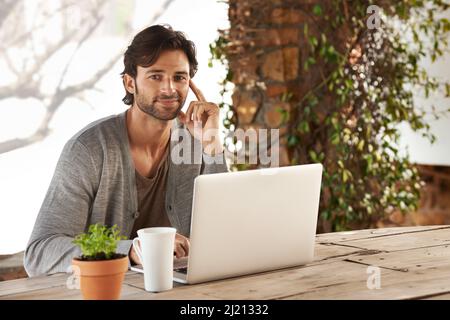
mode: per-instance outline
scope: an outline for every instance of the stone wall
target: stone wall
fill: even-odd
[[[254,0],[242,1],[230,0],[229,5],[229,13],[230,25],[229,36],[235,45],[228,48],[228,58],[233,75],[233,82],[236,86],[232,97],[236,120],[236,129],[258,129],[263,128],[272,129],[276,128],[280,130],[280,166],[290,165],[286,143],[287,126],[282,123],[282,110],[289,112],[291,108],[291,103],[299,99],[301,80],[299,74],[303,46],[299,45],[303,42],[302,35],[303,26],[307,18],[303,12],[290,6],[289,1],[270,1]],[[282,95],[289,92],[293,93],[292,101],[283,101]],[[305,1],[301,4],[306,7],[314,1]]]

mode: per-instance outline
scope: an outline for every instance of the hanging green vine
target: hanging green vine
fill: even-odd
[[[407,212],[416,210],[422,184],[416,168],[399,149],[399,123],[406,122],[415,131],[434,142],[435,138],[430,131],[428,120],[429,116],[438,117],[450,110],[437,107],[434,111],[428,112],[414,101],[412,93],[421,92],[427,98],[432,92],[440,91],[449,96],[449,84],[439,82],[428,74],[420,64],[420,60],[428,56],[433,62],[446,50],[450,22],[446,19],[433,16],[435,12],[444,12],[450,5],[438,0],[422,1],[378,1],[380,12],[373,14],[366,13],[372,1],[318,1],[313,6],[294,5],[290,7],[302,10],[310,18],[303,24],[302,37],[305,41],[301,68],[302,78],[307,79],[310,86],[295,102],[291,100],[292,92],[286,92],[279,99],[290,100],[294,107],[290,113],[282,115],[288,126],[287,143],[292,164],[323,162],[324,168],[320,212],[322,221],[329,222],[331,231],[339,231],[354,227],[371,227],[381,218],[395,210]],[[210,46],[212,58],[228,65],[227,49],[233,40],[226,31]],[[230,111],[224,121],[225,128],[235,130],[236,118],[233,106],[224,102],[220,106]],[[222,95],[226,93],[227,84],[234,80],[230,69],[222,84],[224,89]],[[376,28],[368,28],[375,17],[379,23]],[[266,10],[258,0],[259,6],[252,10]]]

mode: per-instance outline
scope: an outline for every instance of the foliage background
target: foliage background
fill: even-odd
[[[285,91],[279,98],[280,103],[287,102],[293,107],[288,110],[280,108],[283,120],[288,126],[287,145],[291,165],[318,162],[324,163],[324,170],[320,215],[322,231],[338,231],[355,228],[373,227],[383,217],[397,210],[404,213],[416,210],[421,188],[423,184],[413,163],[409,160],[409,156],[399,148],[399,126],[406,124],[414,131],[419,133],[433,143],[436,137],[430,130],[429,119],[447,116],[449,105],[435,105],[430,112],[414,99],[418,94],[427,98],[433,94],[449,97],[449,84],[433,78],[420,63],[421,59],[430,58],[433,62],[448,50],[449,21],[441,14],[450,7],[445,1],[376,1],[379,12],[367,11],[373,1],[329,1],[285,1],[277,6],[270,1],[229,1],[230,7],[236,9],[247,7],[252,17],[251,28],[267,28],[263,19],[254,18],[276,7],[290,8],[301,12],[309,18],[302,25],[302,36],[299,46],[303,51],[301,73],[308,90],[301,92]],[[244,36],[246,26],[232,23],[230,30],[223,30],[221,35],[210,47],[213,61],[217,60],[226,65],[240,56],[233,52],[250,50],[252,39]],[[233,75],[240,70],[230,70],[222,83],[223,108],[229,111],[223,125],[230,130],[235,130],[239,125],[236,109],[225,97],[231,93],[229,83],[235,81]],[[227,147],[235,150],[237,141],[229,141]],[[373,29],[375,12],[379,25]],[[248,169],[248,166],[235,166],[236,170]],[[268,82],[262,76],[260,82]]]

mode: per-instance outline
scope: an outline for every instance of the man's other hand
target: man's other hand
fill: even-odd
[[[177,233],[175,237],[174,254],[178,259],[183,257],[187,257],[189,253],[190,244],[189,239]]]

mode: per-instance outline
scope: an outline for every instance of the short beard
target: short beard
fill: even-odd
[[[181,100],[181,97],[178,97],[179,106],[176,111],[170,113],[162,112],[154,105],[157,101],[157,97],[150,103],[146,101],[145,97],[139,95],[138,89],[136,85],[135,99],[137,107],[143,112],[159,120],[166,121],[172,120],[176,118],[180,112],[186,100]]]

